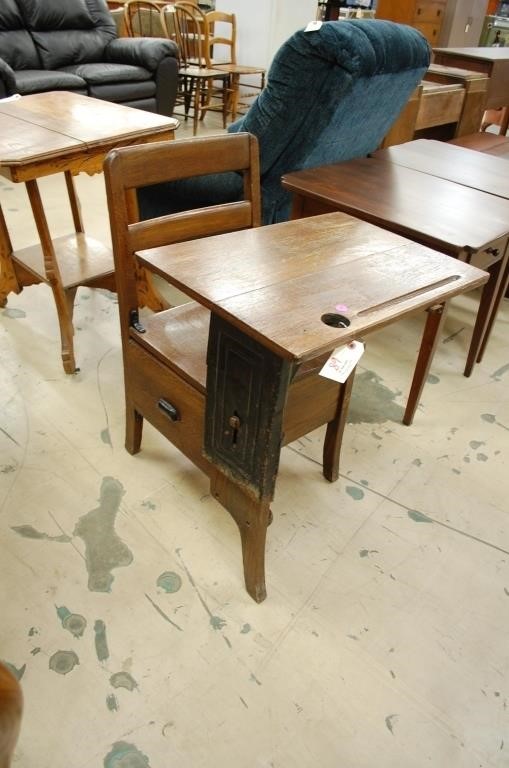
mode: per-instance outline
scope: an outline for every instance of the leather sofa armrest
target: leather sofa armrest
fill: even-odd
[[[17,92],[15,77],[14,71],[4,59],[0,58],[0,98],[6,97],[12,95]]]
[[[105,49],[106,61],[113,63],[129,64],[143,67],[154,73],[163,59],[167,57],[178,58],[178,47],[173,41],[162,38],[118,38],[109,42]]]

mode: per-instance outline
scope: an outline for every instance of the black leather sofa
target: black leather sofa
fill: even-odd
[[[48,91],[65,90],[167,115],[172,115],[177,90],[178,48],[172,41],[158,38],[118,38],[115,23],[104,0],[0,0],[0,99],[15,94],[23,95]]]

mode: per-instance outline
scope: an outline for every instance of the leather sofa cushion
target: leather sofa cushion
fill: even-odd
[[[91,29],[94,25],[93,20],[87,7],[85,0],[46,0],[42,3],[38,0],[23,0],[23,10],[26,21],[25,25],[29,28],[41,31],[45,30],[49,31],[65,29]]]
[[[90,84],[101,84],[125,82],[137,82],[146,81],[151,79],[151,73],[142,67],[121,64],[101,63],[89,63],[87,64],[79,64],[62,68],[61,72],[70,73],[81,78]]]
[[[143,82],[115,83],[101,85],[93,84],[89,84],[89,96],[118,103],[125,103],[134,100],[148,99],[150,98],[154,99],[156,91],[154,80],[148,80]]]
[[[44,91],[59,90],[66,90],[87,94],[87,87],[85,81],[76,75],[70,73],[58,71],[36,70],[20,70],[15,73],[15,78],[17,91],[23,95]]]
[[[20,28],[2,31],[0,19],[0,55],[14,70],[31,68],[33,69],[41,67],[40,59],[33,41],[28,31]]]

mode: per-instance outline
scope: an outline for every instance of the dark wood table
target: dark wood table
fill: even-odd
[[[509,200],[509,176],[507,164],[499,160],[504,150],[509,153],[509,139],[490,134],[486,144],[487,150],[485,154],[481,154],[470,147],[430,140],[418,140],[399,145],[376,153],[375,157],[387,160],[421,172],[429,174]],[[503,296],[507,294],[509,279],[509,263],[507,264],[491,314],[490,321],[479,352],[478,361],[482,358],[496,314]],[[479,137],[487,137],[486,133],[480,133]]]
[[[490,270],[490,278],[482,294],[464,372],[469,377],[479,355],[485,335],[491,326],[496,309],[495,302],[507,266],[509,225],[509,201],[457,183],[377,158],[363,158],[355,160],[287,174],[282,180],[283,186],[294,193],[293,219],[334,210],[340,210],[391,230],[481,268]]]
[[[73,305],[78,286],[102,287],[115,290],[113,259],[110,249],[85,235],[79,202],[75,190],[73,177],[81,172],[92,174],[101,171],[104,158],[111,149],[120,146],[173,138],[179,121],[172,118],[67,92],[50,92],[24,96],[18,99],[0,101],[0,174],[11,181],[25,183],[40,242],[23,250],[14,250],[3,213],[0,206],[0,306],[4,306],[10,292],[20,293],[25,286],[46,282],[52,289],[60,327],[62,363],[66,373],[74,373],[76,369],[73,341]],[[75,231],[70,235],[53,239],[50,233],[37,181],[40,177],[64,172]],[[162,307],[148,280],[145,285],[147,303],[157,309]]]
[[[489,79],[485,109],[494,109],[505,108],[509,106],[509,49],[502,47],[460,47],[456,48],[434,48],[433,53],[433,63],[479,72],[488,75]],[[500,134],[505,136],[509,121],[509,110],[505,109],[506,114],[500,125]]]
[[[210,478],[212,493],[234,517],[241,531],[246,587],[257,602],[265,598],[264,553],[269,506],[274,494],[281,445],[288,441],[285,432],[303,435],[302,427],[314,405],[313,389],[319,391],[318,365],[305,404],[287,414],[293,386],[297,386],[301,367],[334,350],[417,310],[430,309],[419,355],[421,367],[415,374],[420,387],[433,352],[441,306],[451,298],[485,282],[488,276],[482,271],[382,229],[340,213],[325,215],[140,251],[138,260],[211,312],[207,345],[205,339],[201,364],[206,370],[206,384],[195,408],[194,421],[170,423],[165,432]],[[183,386],[191,377],[176,363],[170,373],[160,374],[161,390],[170,389],[175,413],[192,411]],[[161,363],[149,356],[146,340],[151,331],[148,327],[130,329],[129,344],[139,345],[140,371],[129,370],[130,377],[139,379],[140,397],[145,397],[143,373],[147,366]],[[164,333],[176,344],[180,312],[179,307],[166,313]],[[159,390],[152,392],[155,424],[158,398],[162,396]],[[412,263],[412,269],[401,269],[402,263]],[[172,316],[178,320],[172,331]],[[178,379],[171,388],[169,378]],[[181,427],[179,438],[172,434]]]

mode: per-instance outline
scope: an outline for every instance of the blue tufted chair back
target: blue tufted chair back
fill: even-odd
[[[367,155],[378,147],[429,66],[430,50],[425,38],[414,28],[380,20],[342,20],[322,23],[319,29],[308,32],[301,30],[288,39],[277,52],[268,73],[267,85],[246,114],[229,127],[228,132],[248,131],[259,138],[263,224],[289,219],[290,195],[281,187],[280,180],[285,173]],[[204,177],[170,187],[161,195],[161,189],[148,191],[140,200],[142,216],[146,217],[167,212],[169,203],[173,210],[236,199],[240,189],[240,179],[226,175],[221,177]]]

